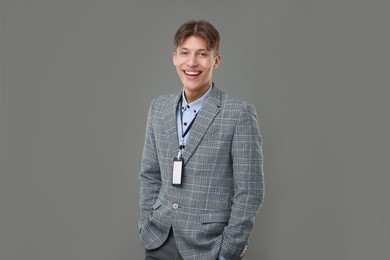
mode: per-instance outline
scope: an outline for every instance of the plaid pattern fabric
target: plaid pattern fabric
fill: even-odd
[[[149,109],[140,175],[141,186],[140,197],[141,214],[139,223],[141,244],[147,249],[156,249],[164,243],[172,226],[178,248],[184,259],[217,259],[220,253],[227,259],[239,259],[245,251],[253,225],[254,219],[262,204],[264,191],[262,144],[254,105],[235,99],[213,87],[199,112],[190,132],[183,154],[184,169],[181,187],[172,186],[173,159],[177,154],[179,145],[176,122],[176,111],[181,92],[155,98]]]

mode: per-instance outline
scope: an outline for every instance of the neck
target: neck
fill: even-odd
[[[189,104],[199,99],[200,98],[209,90],[210,86],[208,88],[197,91],[191,91],[187,89],[184,89],[185,98]]]

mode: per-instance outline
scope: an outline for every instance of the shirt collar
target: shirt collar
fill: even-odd
[[[209,88],[207,92],[201,97],[195,101],[189,104],[186,99],[185,97],[184,90],[182,92],[182,110],[186,110],[186,108],[190,108],[196,111],[195,113],[197,113],[210,92],[214,84],[212,84]]]

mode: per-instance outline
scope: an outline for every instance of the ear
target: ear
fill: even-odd
[[[173,58],[173,63],[176,67],[176,59],[177,55],[175,50],[173,53],[172,60]]]
[[[220,54],[217,54],[215,58],[214,59],[214,64],[213,68],[215,69],[216,68],[220,65],[222,58]]]

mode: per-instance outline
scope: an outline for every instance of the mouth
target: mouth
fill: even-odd
[[[201,71],[197,71],[183,70],[184,74],[188,77],[191,78],[195,78],[201,74]]]

